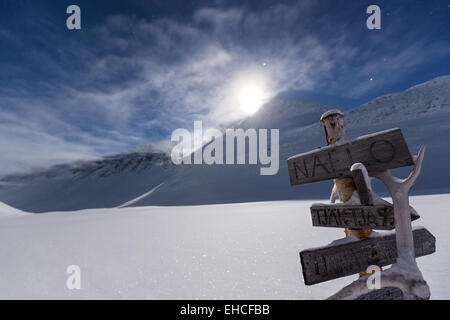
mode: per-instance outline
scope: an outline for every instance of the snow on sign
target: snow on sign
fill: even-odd
[[[395,262],[397,257],[397,251],[395,234],[388,234],[390,235],[379,236],[363,239],[342,244],[330,245],[322,248],[303,250],[300,254],[304,279],[306,285],[311,285],[365,271],[371,265],[384,266],[389,265]],[[424,228],[413,230],[415,256],[418,257],[431,254],[435,252],[435,238],[429,231]]]
[[[350,142],[345,141],[346,132],[343,113],[335,109],[323,114],[320,120],[324,126],[328,146],[289,158],[287,162],[291,185],[298,185],[323,180],[334,179],[334,185],[330,198],[331,204],[314,204],[310,207],[313,226],[345,228],[346,239],[335,241],[328,246],[300,251],[300,257],[305,284],[310,285],[359,273],[361,277],[367,276],[367,268],[374,265],[379,268],[391,264],[390,272],[384,272],[384,288],[367,294],[364,281],[358,280],[338,292],[334,297],[341,299],[430,299],[430,291],[419,270],[415,258],[434,253],[436,245],[436,238],[426,228],[420,228],[413,231],[411,222],[419,217],[415,210],[409,205],[409,191],[419,176],[426,148],[422,146],[417,156],[412,157],[400,129],[392,129],[361,137]],[[382,199],[373,191],[369,174],[379,179],[386,185],[393,199],[393,204]],[[407,178],[400,179],[391,175],[389,169],[400,167],[414,165],[413,170]],[[394,233],[373,235],[372,229],[389,230],[396,228]]]
[[[403,294],[402,290],[396,287],[384,287],[384,288],[372,291],[357,298],[356,300],[403,300]]]
[[[334,205],[326,204],[313,204],[310,209],[312,221],[312,225],[318,227],[327,227],[342,228],[363,229],[386,230],[391,230],[395,228],[394,209],[392,205],[375,205],[371,206],[338,204]],[[411,221],[417,220],[419,217],[413,210],[411,213]]]
[[[413,165],[414,163],[407,145],[400,129],[396,128],[357,138],[357,139],[350,142],[328,146],[292,157],[287,161],[291,185],[299,185],[307,183],[342,177],[351,177],[350,167],[355,163],[363,163],[369,172],[383,171],[389,169]]]

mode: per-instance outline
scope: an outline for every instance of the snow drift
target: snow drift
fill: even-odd
[[[342,229],[312,227],[309,212],[310,201],[277,201],[273,202],[171,207],[143,207],[83,210],[74,212],[22,215],[12,219],[0,219],[0,299],[56,298],[61,299],[255,299],[324,299],[358,278],[354,275],[306,287],[303,282],[299,254],[301,250],[326,244],[345,236]],[[450,247],[448,210],[450,194],[411,197],[411,203],[422,216],[413,225],[424,225],[437,238],[435,254],[416,259],[431,290],[431,299],[450,299]],[[71,264],[81,268],[81,290],[68,290],[66,286],[68,275],[66,271]]]

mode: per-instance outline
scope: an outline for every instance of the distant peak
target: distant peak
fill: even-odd
[[[415,85],[411,87],[404,91],[408,91],[412,90],[429,86],[433,86],[437,85],[446,84],[450,85],[450,75],[444,75],[446,76],[441,76],[437,77],[425,82]]]

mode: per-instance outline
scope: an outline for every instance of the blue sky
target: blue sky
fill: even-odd
[[[203,120],[206,126],[222,127],[243,116],[236,100],[236,92],[245,84],[255,84],[264,89],[267,98],[280,94],[317,100],[348,109],[382,94],[399,91],[438,76],[450,74],[450,0],[413,1],[409,0],[374,1],[357,0],[243,1],[46,1],[0,0],[0,174],[57,163],[127,151],[149,143],[162,148],[174,129],[182,127],[192,129],[193,120]],[[371,4],[379,4],[382,14],[382,30],[367,30],[365,23],[367,18],[366,9]],[[66,7],[75,3],[81,7],[81,30],[66,30]]]

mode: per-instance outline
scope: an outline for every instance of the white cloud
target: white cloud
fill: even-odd
[[[165,138],[170,138],[170,131],[180,127],[191,128],[194,120],[202,120],[207,127],[222,126],[243,116],[238,103],[237,93],[242,86],[255,83],[264,90],[267,99],[279,92],[292,89],[301,90],[322,90],[326,93],[357,97],[378,88],[372,83],[362,81],[370,74],[377,72],[376,79],[383,79],[385,86],[399,79],[407,70],[392,74],[391,69],[406,62],[406,68],[412,68],[425,60],[428,51],[419,49],[422,44],[401,47],[401,43],[393,44],[396,48],[395,52],[388,52],[389,64],[378,62],[376,55],[380,44],[374,41],[373,47],[359,47],[354,44],[346,25],[326,27],[335,31],[332,36],[321,38],[309,29],[317,1],[301,1],[290,5],[278,3],[259,11],[250,11],[243,7],[226,8],[215,6],[197,9],[190,18],[183,22],[167,18],[149,21],[131,16],[119,15],[111,16],[90,35],[89,43],[80,43],[70,38],[61,39],[51,34],[41,41],[46,50],[29,52],[53,75],[49,80],[36,83],[23,82],[18,87],[0,89],[0,108],[9,111],[0,113],[0,145],[3,155],[0,161],[4,172],[30,166],[49,164],[122,151],[150,142],[167,149]],[[316,17],[320,23],[329,23],[332,13]],[[55,48],[58,59],[47,54]],[[72,66],[67,69],[68,60]]]

